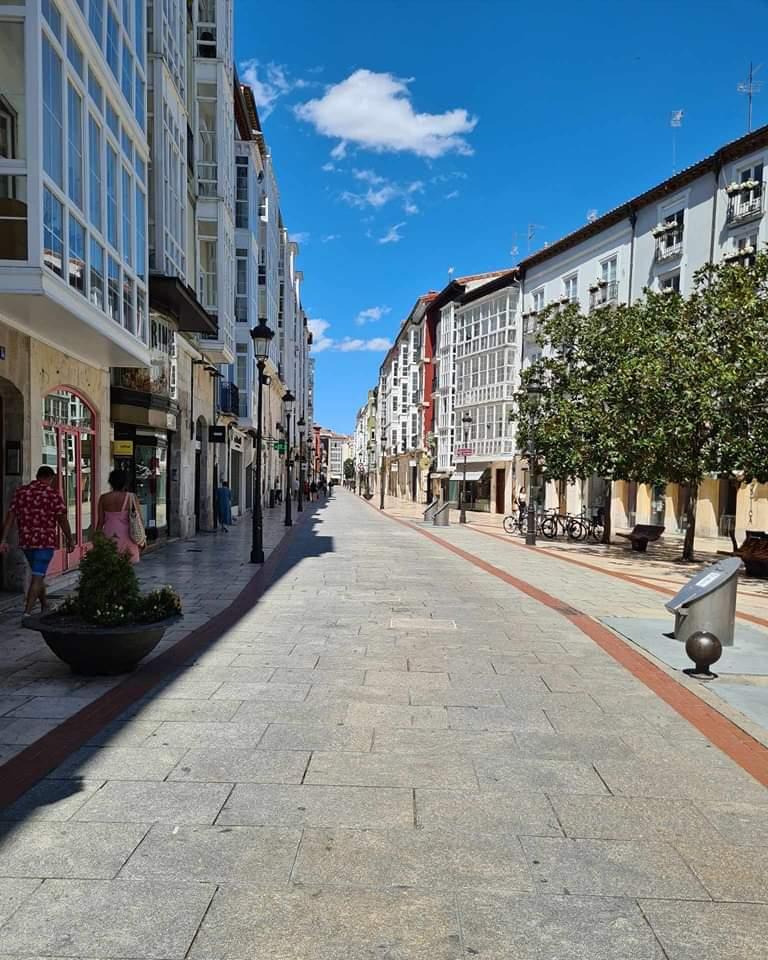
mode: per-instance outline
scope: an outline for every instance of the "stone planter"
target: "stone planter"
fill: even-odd
[[[122,625],[111,627],[86,624],[73,617],[58,615],[54,613],[26,618],[24,624],[27,628],[39,631],[46,643],[56,656],[69,665],[74,673],[91,676],[98,675],[113,675],[131,672],[159,643],[167,628],[180,620],[181,616],[175,616],[154,623]]]

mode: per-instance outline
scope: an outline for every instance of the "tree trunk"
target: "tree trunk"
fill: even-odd
[[[696,521],[699,487],[699,483],[689,483],[689,495],[686,506],[685,514],[687,522],[683,548],[682,559],[688,561],[694,561],[694,545]]]
[[[612,503],[612,481],[608,480],[607,483],[608,484],[607,505],[604,512],[604,527],[602,541],[603,544],[610,545],[612,529],[611,525]]]

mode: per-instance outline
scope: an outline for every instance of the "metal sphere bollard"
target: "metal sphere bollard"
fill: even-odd
[[[711,672],[710,667],[719,660],[722,654],[722,646],[718,637],[711,633],[703,631],[697,631],[688,638],[685,645],[686,654],[695,664],[695,669],[686,669],[685,673],[697,679],[715,679],[717,675]]]

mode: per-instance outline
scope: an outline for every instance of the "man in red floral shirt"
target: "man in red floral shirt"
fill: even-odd
[[[58,527],[63,531],[68,552],[73,552],[74,542],[68,520],[65,502],[56,487],[56,474],[50,466],[42,466],[38,470],[34,481],[16,489],[3,525],[0,553],[6,553],[9,549],[6,539],[14,520],[17,526],[19,545],[24,553],[32,574],[30,586],[26,598],[25,614],[31,614],[38,599],[44,612],[48,608],[46,596],[45,579],[48,567],[58,544]]]

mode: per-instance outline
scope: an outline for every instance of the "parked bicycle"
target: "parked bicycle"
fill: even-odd
[[[542,536],[548,539],[554,539],[560,535],[567,536],[568,540],[580,541],[586,538],[588,533],[587,528],[583,522],[583,518],[569,514],[562,514],[555,512],[551,512],[542,519],[540,529]]]

